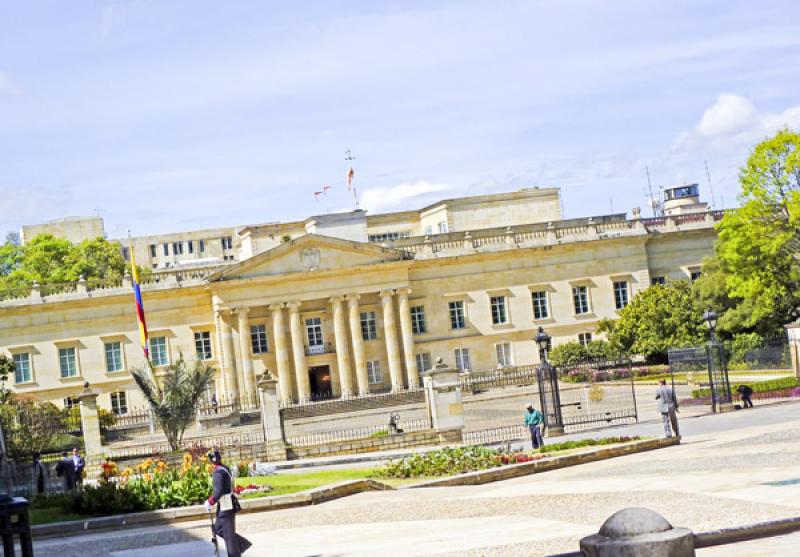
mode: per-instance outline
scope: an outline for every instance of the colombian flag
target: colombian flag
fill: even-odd
[[[146,358],[149,359],[148,335],[140,287],[140,281],[137,267],[135,261],[135,257],[132,242],[129,241],[129,247],[131,267],[131,271],[133,282],[133,287],[135,298],[136,309],[138,324],[140,335],[140,342]]]

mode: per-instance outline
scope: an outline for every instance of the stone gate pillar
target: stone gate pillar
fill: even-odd
[[[103,450],[97,402],[98,393],[94,392],[89,386],[89,382],[85,382],[83,391],[76,397],[79,399],[82,431],[84,441],[86,468],[87,474],[91,474],[95,472],[103,459]]]
[[[264,440],[268,461],[280,461],[288,459],[282,418],[280,414],[280,404],[277,391],[278,381],[268,372],[267,372],[259,377],[258,385],[261,409],[261,421],[264,434]]]
[[[459,369],[450,368],[442,362],[442,358],[437,358],[435,367],[423,373],[427,407],[430,415],[432,428],[438,432],[442,442],[459,443],[463,442],[463,432],[465,425]]]

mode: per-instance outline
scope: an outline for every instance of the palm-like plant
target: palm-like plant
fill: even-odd
[[[208,366],[201,361],[196,361],[190,367],[181,354],[176,362],[166,367],[164,377],[157,381],[150,362],[146,367],[130,369],[134,379],[146,399],[165,434],[168,442],[173,451],[178,451],[186,428],[194,421],[201,398],[207,389],[215,371],[213,367]]]

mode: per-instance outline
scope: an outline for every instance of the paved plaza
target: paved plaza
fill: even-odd
[[[256,543],[247,556],[330,557],[386,555],[399,556],[522,556],[543,555],[576,550],[581,537],[595,532],[608,515],[624,507],[645,506],[662,514],[675,525],[702,531],[800,515],[800,421],[800,404],[788,403],[727,414],[683,419],[684,443],[680,446],[480,486],[416,489],[365,493],[312,507],[243,515],[239,519],[240,531]],[[103,555],[119,557],[168,557],[213,555],[207,536],[208,522],[197,522],[41,541],[36,544],[36,557],[93,557]],[[699,550],[700,557],[788,555],[786,547],[795,548],[800,538],[796,535],[732,546]],[[651,422],[595,433],[658,435],[660,424]]]

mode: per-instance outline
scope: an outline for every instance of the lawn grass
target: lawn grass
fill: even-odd
[[[280,473],[269,476],[236,478],[236,485],[246,486],[250,484],[259,485],[267,484],[273,487],[272,491],[262,494],[254,494],[248,497],[275,496],[294,493],[330,484],[351,480],[365,479],[371,477],[374,471],[374,467],[354,468],[326,470],[298,473]]]
[[[84,515],[64,511],[59,507],[47,507],[45,508],[34,508],[30,509],[30,514],[31,524],[35,525],[66,521],[75,520],[80,520],[86,518]]]

